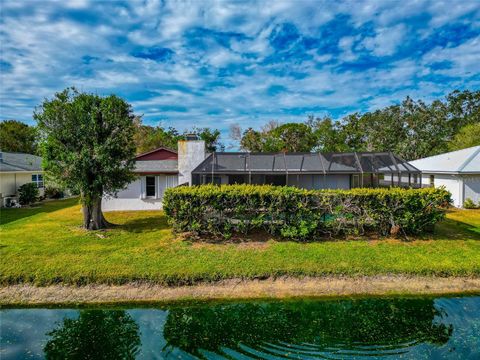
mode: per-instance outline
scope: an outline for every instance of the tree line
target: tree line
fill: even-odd
[[[323,152],[374,151],[392,151],[407,161],[473,146],[480,145],[480,91],[457,91],[449,94],[445,100],[436,100],[429,104],[407,97],[401,104],[389,106],[372,112],[350,114],[336,122],[330,116],[320,117],[309,116],[305,122],[281,124],[275,121],[270,121],[258,130],[251,128],[244,130],[238,125],[233,125],[230,130],[230,137],[238,142],[240,148],[246,151],[257,152],[303,152],[318,151]]]

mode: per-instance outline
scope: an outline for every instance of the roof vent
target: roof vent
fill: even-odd
[[[194,133],[190,133],[185,135],[185,139],[188,141],[194,141],[199,139],[197,135],[197,134]]]

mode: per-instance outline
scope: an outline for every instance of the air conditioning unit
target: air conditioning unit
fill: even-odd
[[[19,207],[18,201],[17,201],[16,197],[6,197],[4,198],[3,199],[3,206],[9,208],[15,207]]]

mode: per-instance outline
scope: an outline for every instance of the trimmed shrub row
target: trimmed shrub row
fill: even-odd
[[[445,217],[443,208],[451,202],[450,193],[441,188],[409,189],[392,188],[384,189],[320,190],[306,190],[293,187],[281,187],[265,185],[204,185],[200,186],[171,188],[166,191],[163,201],[163,208],[175,232],[191,232],[201,235],[210,235],[228,238],[235,233],[247,234],[253,231],[263,230],[272,235],[294,240],[315,240],[328,236],[372,234],[385,235],[401,235],[418,234],[433,228],[434,224]]]

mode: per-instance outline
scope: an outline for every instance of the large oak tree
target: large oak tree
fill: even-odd
[[[110,224],[104,218],[101,207],[101,200],[104,195],[113,195],[134,179],[132,171],[134,166],[135,146],[133,139],[135,131],[134,116],[130,105],[122,99],[114,95],[103,97],[94,94],[80,93],[74,87],[58,93],[50,100],[46,100],[34,111],[34,117],[37,121],[40,137],[40,144],[46,173],[68,188],[76,190],[80,193],[84,219],[83,224],[86,229],[93,230],[105,228]]]

